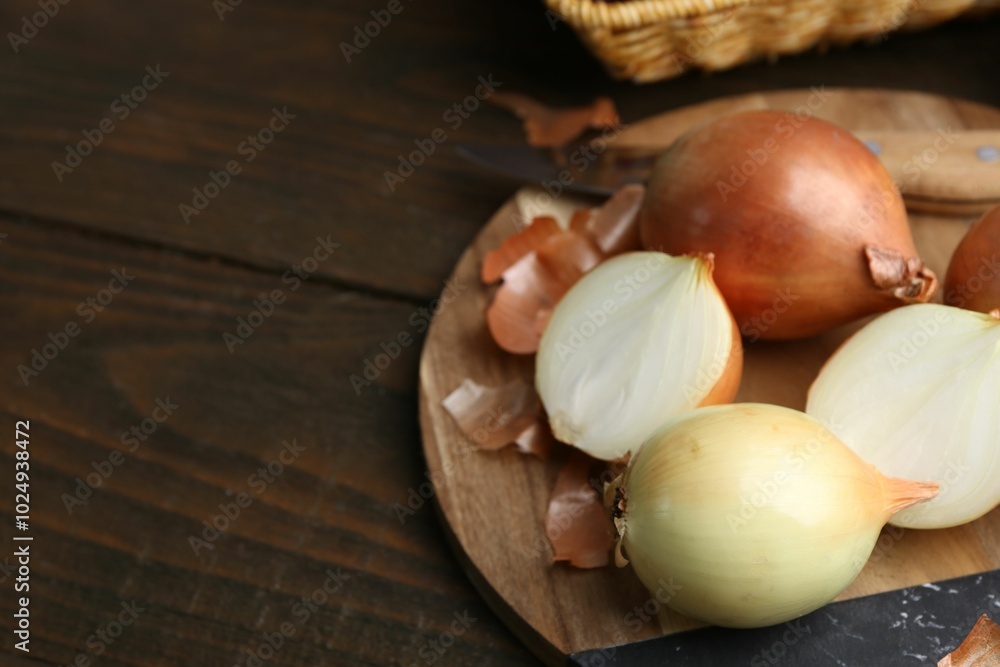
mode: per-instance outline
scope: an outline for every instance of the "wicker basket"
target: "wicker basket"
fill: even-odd
[[[800,52],[815,45],[842,44],[861,39],[883,39],[895,30],[925,28],[967,12],[986,12],[1000,8],[1000,0],[626,0],[622,2],[595,0],[545,0],[551,10],[570,25],[615,78],[646,82],[671,78],[689,69],[723,70],[763,56],[773,59],[780,55]]]

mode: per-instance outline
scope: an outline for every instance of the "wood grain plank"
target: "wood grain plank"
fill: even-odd
[[[242,3],[220,21],[209,0],[161,3],[96,0],[65,5],[30,41],[0,58],[0,209],[68,222],[169,246],[250,261],[277,270],[297,260],[299,237],[333,233],[350,249],[337,262],[320,267],[320,274],[349,284],[432,299],[456,257],[509,192],[509,185],[465,164],[453,151],[457,141],[519,141],[519,124],[504,112],[483,105],[453,130],[443,113],[474,92],[478,76],[494,74],[506,89],[523,89],[556,103],[578,103],[600,93],[615,97],[627,121],[725,94],[812,85],[893,86],[930,89],[1000,103],[994,77],[996,20],[950,24],[930,33],[896,36],[877,47],[862,46],[784,59],[777,68],[762,63],[709,77],[693,76],[642,88],[608,79],[563,23],[553,25],[538,2],[491,2],[474,11],[458,0],[409,4],[348,64],[340,48],[383,4],[360,0],[318,5],[309,1]],[[383,176],[439,126],[449,137],[406,182],[390,193]],[[177,208],[234,158],[244,170],[188,225]],[[237,146],[267,123],[273,107],[285,107],[297,117],[252,163],[244,163]],[[59,183],[51,165],[107,116],[117,128]],[[158,64],[170,75],[121,121],[109,105],[142,80],[145,67]],[[0,6],[0,24],[16,30],[25,15],[38,11],[36,0],[12,0]]]
[[[422,664],[433,654],[437,664],[522,665],[533,661],[478,597],[443,544],[440,526],[429,504],[401,520],[393,508],[424,482],[412,391],[421,336],[409,318],[427,304],[371,298],[308,281],[294,291],[273,274],[107,241],[8,218],[0,221],[0,300],[5,316],[0,324],[0,422],[11,430],[16,419],[31,419],[32,657],[63,666],[82,653],[99,665],[246,665],[247,653],[288,622],[294,630],[269,664]],[[249,313],[258,294],[284,288],[288,299],[232,354],[221,337]],[[82,329],[26,387],[16,369],[71,320]],[[359,396],[349,379],[404,330],[415,340]],[[87,640],[132,600],[145,610],[99,658]],[[107,285],[112,269],[136,276],[89,324],[76,308]],[[154,414],[158,399],[179,406],[133,451],[122,435]],[[215,540],[202,526],[242,492],[253,499]],[[65,505],[80,483],[118,454],[123,458],[83,503]],[[259,470],[279,457],[285,439],[305,449],[262,489]],[[350,578],[306,615],[300,598],[321,593],[331,571]],[[464,613],[474,620],[441,656],[434,647]],[[0,541],[11,545],[13,509],[6,494],[0,507]],[[0,443],[0,467],[13,471],[13,437]],[[5,635],[12,629],[12,595],[0,601]],[[6,640],[0,650],[4,660],[15,651]],[[192,534],[207,540],[194,551]]]
[[[454,262],[514,186],[466,164],[452,151],[457,141],[520,141],[519,124],[499,110],[483,106],[459,128],[395,194],[387,191],[382,173],[442,122],[442,112],[469,94],[478,75],[495,72],[501,82],[554,103],[579,103],[601,93],[615,97],[626,121],[725,94],[821,84],[920,87],[998,104],[996,21],[953,24],[925,34],[896,36],[876,48],[860,46],[640,88],[610,81],[562,23],[552,28],[540,2],[413,2],[349,65],[338,49],[382,2],[245,1],[220,22],[209,0],[180,0],[168,3],[93,0],[68,3],[19,53],[4,50],[0,63],[0,209],[45,225],[0,216],[0,300],[4,305],[0,403],[6,425],[28,415],[40,427],[38,531],[39,640],[30,663],[64,664],[86,647],[86,637],[111,620],[121,594],[150,602],[150,610],[98,660],[103,665],[226,665],[288,617],[296,599],[315,590],[331,562],[360,574],[337,602],[324,606],[271,661],[275,664],[427,664],[419,650],[449,628],[453,613],[467,607],[480,619],[437,664],[532,664],[532,659],[487,611],[444,550],[441,530],[427,504],[400,527],[391,508],[425,481],[413,413],[416,350],[422,335],[409,323],[415,309],[437,295]],[[295,433],[314,434],[304,458],[253,504],[212,551],[197,558],[183,541],[251,471],[274,456],[281,439]],[[321,263],[316,277],[349,290],[308,282],[230,358],[220,340],[260,291],[281,287],[280,275],[328,234],[343,246],[335,261]],[[38,379],[25,388],[13,369],[74,315],[78,303],[106,285],[111,267],[139,262],[142,277],[85,329]],[[167,392],[188,396],[176,415],[118,469],[87,505],[68,516],[59,497],[121,445],[120,433],[149,415],[157,399]],[[265,123],[272,106],[287,104],[297,118],[191,225],[184,225],[176,207],[237,153],[238,143]],[[50,164],[111,112],[108,105],[158,62],[171,75],[60,184]],[[346,379],[403,330],[418,340],[358,398]],[[14,31],[38,0],[11,0],[0,5],[0,26]],[[372,300],[352,289],[417,298]],[[9,510],[3,505],[0,539],[9,538]]]

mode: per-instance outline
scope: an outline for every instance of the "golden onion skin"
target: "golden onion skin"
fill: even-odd
[[[949,305],[985,313],[1000,309],[1000,205],[988,212],[970,228],[957,247],[950,261],[944,283],[944,302]]]
[[[716,254],[715,280],[745,337],[756,339],[789,339],[811,336],[859,318],[909,303],[929,301],[937,286],[936,276],[919,260],[900,193],[882,162],[849,131],[814,117],[803,119],[787,112],[755,110],[725,116],[695,128],[677,140],[653,168],[639,220],[643,247],[675,255],[708,251]]]

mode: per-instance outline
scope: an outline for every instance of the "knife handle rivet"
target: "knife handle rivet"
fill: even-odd
[[[987,146],[982,146],[977,149],[977,156],[981,161],[988,162],[995,162],[1000,160],[1000,149],[994,146],[985,145]]]
[[[864,142],[866,146],[873,154],[878,155],[882,152],[882,147],[876,140],[870,139]]]

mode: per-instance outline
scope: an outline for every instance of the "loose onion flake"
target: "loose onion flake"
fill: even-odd
[[[1000,626],[983,613],[970,633],[958,648],[938,662],[938,667],[987,667],[1000,665]]]
[[[561,470],[550,500],[545,521],[546,534],[552,546],[554,562],[568,561],[570,565],[583,569],[607,566],[610,560],[610,552],[613,541],[613,526],[596,490],[592,487],[590,474],[596,463],[592,458],[579,452],[574,452]]]
[[[443,406],[455,420],[462,432],[482,449],[494,451],[514,442],[522,451],[545,459],[553,441],[540,411],[539,399],[531,386],[523,381],[512,381],[498,387],[487,387],[467,378],[442,401]]]
[[[523,120],[527,143],[532,146],[541,147],[557,147],[565,145],[589,129],[615,128],[620,122],[618,114],[613,101],[606,97],[598,97],[588,106],[558,109],[549,107],[528,96],[519,93],[498,91],[492,94],[488,99],[491,103],[509,110]]]
[[[481,275],[484,282],[490,283],[502,276],[503,282],[486,312],[486,322],[493,338],[502,349],[517,354],[529,354],[537,351],[540,338],[555,306],[569,289],[585,274],[610,257],[639,247],[637,216],[645,191],[641,185],[628,185],[618,191],[599,208],[578,210],[573,216],[568,229],[561,229],[551,217],[537,217],[528,227],[507,239],[484,257]]]

